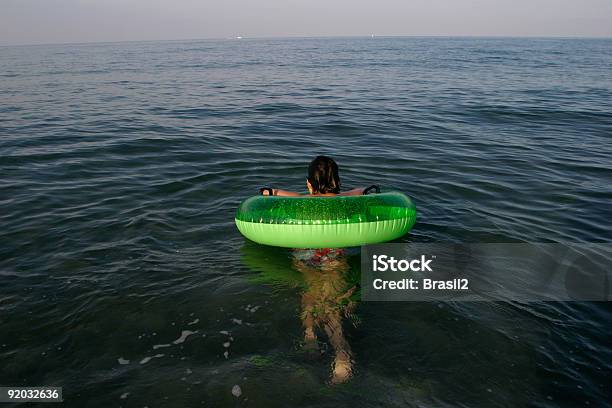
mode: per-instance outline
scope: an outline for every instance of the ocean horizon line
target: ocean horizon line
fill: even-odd
[[[59,42],[39,42],[7,44],[0,44],[0,47],[29,47],[67,45],[92,45],[134,43],[173,42],[202,41],[233,41],[256,40],[297,40],[320,39],[355,39],[378,38],[412,38],[416,39],[420,38],[433,39],[531,39],[554,40],[611,40],[612,36],[558,36],[552,35],[546,36],[518,35],[390,35],[371,33],[373,34],[353,35],[335,35],[291,36],[247,36],[243,35],[216,37],[161,39],[112,40],[108,41]]]

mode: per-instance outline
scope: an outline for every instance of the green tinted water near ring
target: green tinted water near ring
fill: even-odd
[[[235,218],[240,221],[273,224],[290,224],[305,225],[328,224],[348,224],[400,219],[415,216],[416,208],[413,202],[405,194],[398,192],[389,192],[387,193],[353,196],[314,197],[310,196],[298,197],[257,196],[249,198],[240,205]]]

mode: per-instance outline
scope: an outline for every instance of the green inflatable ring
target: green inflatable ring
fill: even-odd
[[[308,196],[297,197],[257,196],[245,200],[238,208],[235,219],[237,227],[246,238],[261,244],[292,248],[338,248],[385,242],[401,237],[411,229],[416,220],[416,208],[413,202],[405,195],[399,192],[383,193],[355,196],[312,197]]]

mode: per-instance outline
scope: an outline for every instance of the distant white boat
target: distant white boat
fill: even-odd
[[[238,39],[242,39],[244,37],[240,36],[237,36],[234,38]]]

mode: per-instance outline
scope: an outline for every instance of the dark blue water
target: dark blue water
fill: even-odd
[[[314,360],[304,357],[300,316],[300,287],[289,282],[299,278],[288,251],[246,243],[233,225],[235,207],[263,185],[305,190],[306,165],[315,154],[329,154],[338,161],[344,187],[377,184],[409,193],[419,208],[417,225],[401,242],[612,242],[612,40],[370,38],[167,42],[0,47],[0,385],[63,385],[66,406],[250,406],[254,407],[361,406],[510,407],[609,406],[612,365],[611,337],[612,309],[608,303],[359,303],[345,330],[354,355],[354,376],[342,385],[329,385],[331,352],[322,335],[323,354]],[[354,274],[358,255],[351,254],[349,265]],[[235,384],[241,387],[241,397],[231,395]],[[286,278],[266,279],[271,272]]]

